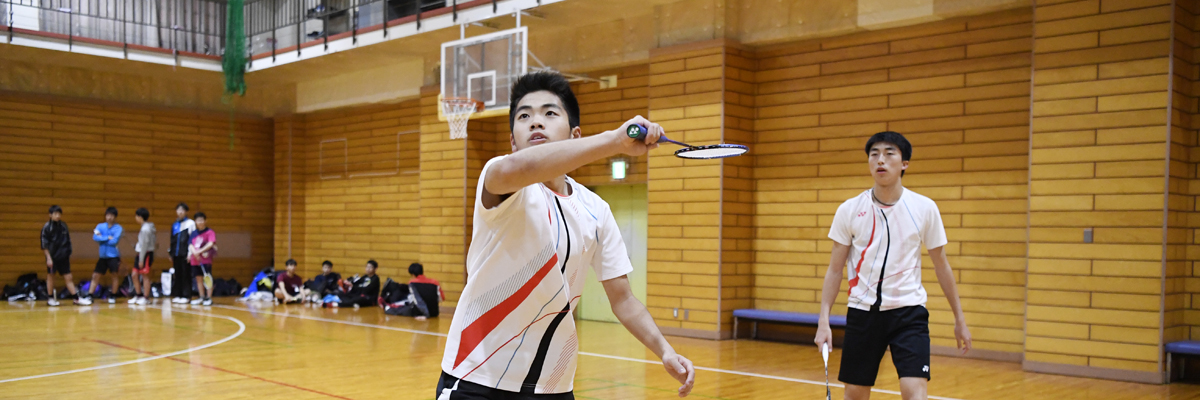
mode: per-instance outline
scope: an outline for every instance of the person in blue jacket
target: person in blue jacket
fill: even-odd
[[[118,292],[120,278],[119,274],[121,265],[120,252],[117,246],[123,234],[123,227],[116,223],[118,212],[115,207],[108,207],[105,212],[105,222],[97,225],[93,232],[93,240],[99,245],[99,258],[93,273],[88,295],[91,298],[99,288],[99,280],[106,272],[112,276],[112,294],[107,300],[111,305],[116,303],[115,297]]]

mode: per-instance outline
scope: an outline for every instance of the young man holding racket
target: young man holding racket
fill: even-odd
[[[573,399],[572,389],[579,341],[571,314],[578,302],[588,267],[596,271],[617,317],[628,330],[659,357],[669,374],[683,384],[677,391],[681,398],[692,390],[694,379],[693,363],[676,353],[660,332],[644,305],[633,296],[626,274],[633,271],[623,241],[607,202],[565,175],[585,164],[619,154],[639,156],[654,148],[663,131],[660,126],[638,116],[614,130],[581,139],[579,105],[567,81],[559,74],[540,72],[523,76],[512,86],[510,116],[512,154],[491,159],[481,171],[474,208],[473,236],[466,262],[468,277],[450,328],[437,391],[438,400],[489,399]],[[650,131],[644,141],[631,140],[626,133],[630,124],[643,124]]]
[[[902,187],[901,178],[908,167],[912,152],[911,144],[901,134],[889,131],[875,134],[867,142],[868,165],[875,182],[874,187],[844,202],[837,210],[828,236],[834,241],[830,264],[824,280],[818,328],[815,339],[818,349],[825,345],[831,345],[830,310],[837,296],[844,268],[849,269],[849,305],[839,380],[845,383],[845,398],[851,400],[868,400],[884,353],[890,347],[899,378],[904,400],[927,398],[927,385],[930,378],[930,344],[925,290],[921,278],[921,244],[926,247],[934,264],[937,278],[955,316],[955,335],[958,346],[965,354],[971,347],[971,337],[964,318],[953,276],[943,248],[947,241],[939,210],[933,200]]]

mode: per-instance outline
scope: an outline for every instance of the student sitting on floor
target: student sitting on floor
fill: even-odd
[[[305,283],[304,294],[304,298],[308,301],[320,304],[325,296],[337,294],[338,283],[341,279],[341,275],[333,271],[333,263],[326,259],[322,264],[322,273],[311,280]]]
[[[295,273],[297,262],[293,259],[288,259],[285,263],[286,268],[285,272],[278,274],[276,278],[275,295],[278,303],[288,304],[301,302],[303,298],[301,289],[303,280],[300,276]]]
[[[375,272],[379,264],[374,260],[370,260],[366,263],[365,270],[365,275],[359,276],[355,276],[351,281],[351,285],[348,292],[340,296],[340,303],[332,303],[333,307],[352,305],[356,308],[363,306],[371,306],[377,304],[381,286],[379,278]]]

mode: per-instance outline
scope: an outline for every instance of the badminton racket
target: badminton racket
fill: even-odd
[[[659,137],[658,143],[670,143],[685,147],[676,151],[674,155],[681,158],[696,159],[711,159],[732,157],[744,154],[749,150],[745,145],[729,144],[717,144],[701,146],[695,146],[669,139],[665,134]],[[627,135],[631,138],[640,140],[644,140],[649,130],[644,126],[637,124],[631,124],[627,130]]]
[[[821,351],[823,359],[825,374],[827,396],[827,400],[831,400],[831,393],[829,384],[828,369],[829,343],[825,342],[827,343],[822,343]]]

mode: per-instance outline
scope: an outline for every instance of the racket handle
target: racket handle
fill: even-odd
[[[627,130],[628,137],[639,140],[644,140],[648,134],[648,130],[645,126],[638,124],[630,124]],[[661,143],[669,141],[666,135],[662,135],[657,142]]]
[[[821,351],[823,359],[826,364],[827,365],[830,348],[829,350],[829,344],[827,343],[822,343],[822,346]]]

